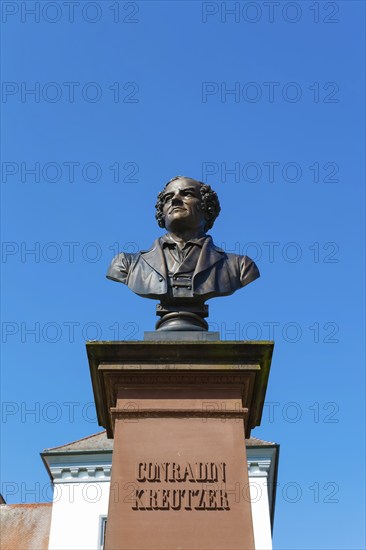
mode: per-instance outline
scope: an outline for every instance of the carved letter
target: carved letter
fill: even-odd
[[[142,502],[141,497],[143,496],[144,492],[144,490],[136,490],[135,493],[134,497],[135,499],[135,503],[133,504],[132,509],[136,510],[141,509],[145,509],[144,503]]]
[[[138,466],[137,471],[138,469],[137,478],[136,476],[137,481],[142,482],[146,481],[146,477],[147,476],[143,475],[146,471],[146,463],[139,463]]]

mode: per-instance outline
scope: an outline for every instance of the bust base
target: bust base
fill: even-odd
[[[189,330],[183,331],[167,331],[161,330],[163,331],[144,331],[144,341],[198,341],[202,342],[209,341],[220,341],[220,333],[211,331],[193,331]]]
[[[201,303],[189,305],[183,305],[178,303],[173,305],[161,304],[157,305],[156,309],[156,313],[160,318],[157,322],[155,327],[157,331],[208,331],[208,324],[204,318],[208,316],[208,306]]]

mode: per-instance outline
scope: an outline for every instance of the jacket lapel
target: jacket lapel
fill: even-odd
[[[221,249],[215,246],[210,235],[204,243],[194,271],[193,278],[194,278],[200,273],[210,268],[223,259],[225,252]],[[167,280],[167,273],[164,255],[158,238],[150,250],[141,252],[141,257],[149,266],[166,280]]]
[[[195,278],[199,273],[211,268],[215,264],[223,259],[225,252],[219,248],[214,245],[211,237],[209,236],[206,241],[205,241],[194,272],[193,278]]]
[[[160,244],[159,239],[154,241],[153,246],[150,250],[141,252],[141,258],[146,261],[148,265],[166,280],[167,278],[167,274],[165,260],[163,252]]]

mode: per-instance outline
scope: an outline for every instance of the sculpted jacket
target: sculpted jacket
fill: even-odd
[[[200,255],[192,276],[192,286],[188,292],[188,298],[194,298],[203,301],[213,297],[229,295],[250,283],[260,276],[259,271],[255,263],[249,257],[228,253],[213,244],[212,237],[208,235],[202,247]],[[164,254],[159,239],[157,239],[150,250],[133,253],[121,253],[114,257],[107,272],[107,278],[125,284],[134,292],[140,296],[158,300],[162,300],[168,293],[168,276]]]

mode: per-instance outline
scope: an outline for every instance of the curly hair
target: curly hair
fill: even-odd
[[[207,231],[213,227],[214,223],[220,212],[221,208],[217,194],[211,187],[211,186],[202,182],[186,176],[175,176],[165,185],[163,190],[158,195],[156,205],[155,204],[156,212],[155,217],[158,222],[158,225],[163,228],[165,227],[165,223],[163,211],[164,201],[164,194],[167,187],[170,183],[178,179],[188,179],[196,182],[200,184],[201,201],[201,205],[206,221],[204,230]]]

